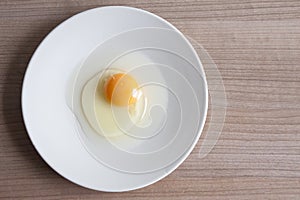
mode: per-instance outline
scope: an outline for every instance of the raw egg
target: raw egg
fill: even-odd
[[[86,133],[95,133],[108,138],[128,138],[145,137],[150,134],[151,130],[160,125],[165,119],[165,114],[152,109],[157,106],[161,108],[160,111],[164,111],[167,107],[168,103],[168,90],[164,88],[165,80],[161,72],[160,66],[155,64],[150,58],[139,52],[134,52],[122,57],[110,64],[108,68],[103,68],[100,61],[97,63],[92,62],[84,66],[83,70],[79,74],[78,88],[81,87],[80,94],[81,100],[75,108],[80,108],[80,111],[76,112],[82,126]],[[82,80],[83,85],[80,86]],[[74,91],[77,91],[76,86]]]

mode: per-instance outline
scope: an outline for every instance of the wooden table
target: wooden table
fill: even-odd
[[[139,0],[128,3],[118,0],[108,1],[102,0],[69,0],[65,1],[53,0],[42,1],[34,0],[21,1],[15,0],[2,0],[0,4],[0,113],[0,199],[172,199],[300,199],[300,1],[293,0],[259,1],[222,0],[186,1],[174,0],[170,2],[159,0],[151,1]],[[80,187],[66,180],[53,171],[39,156],[31,143],[25,130],[21,115],[20,96],[23,76],[32,53],[48,32],[61,22],[71,16],[87,9],[106,5],[126,5],[141,8],[152,12],[170,21],[184,33],[203,45],[218,66],[223,77],[228,101],[227,114],[223,131],[218,142],[212,152],[205,158],[199,160],[198,155],[201,140],[186,161],[174,172],[166,178],[146,188],[126,193],[102,193]]]

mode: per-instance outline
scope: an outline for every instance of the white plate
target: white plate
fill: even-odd
[[[113,36],[125,31],[139,28],[154,27],[168,29],[178,31],[175,27],[161,18],[143,10],[127,7],[113,6],[115,7],[105,7],[89,10],[76,15],[62,23],[49,34],[40,45],[34,54],[29,64],[24,80],[22,92],[22,107],[25,124],[29,135],[36,149],[46,162],[56,171],[67,179],[75,183],[88,188],[103,191],[127,191],[144,187],[161,179],[169,174],[179,166],[190,153],[200,137],[205,121],[207,109],[207,85],[205,79],[205,75],[197,55],[187,40],[185,40],[186,44],[190,47],[193,57],[198,63],[198,71],[203,78],[203,98],[201,102],[202,112],[199,117],[200,121],[199,128],[195,138],[186,152],[170,165],[161,169],[147,173],[136,174],[134,173],[127,173],[110,168],[97,161],[86,149],[82,144],[74,126],[74,119],[73,114],[66,103],[66,96],[69,95],[70,84],[70,80],[83,61],[97,46]]]

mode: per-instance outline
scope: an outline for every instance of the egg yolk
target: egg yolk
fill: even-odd
[[[105,85],[104,91],[107,101],[112,104],[118,106],[127,106],[136,103],[137,99],[136,94],[138,90],[138,85],[135,79],[131,76],[127,74],[122,73],[118,73],[110,76]]]

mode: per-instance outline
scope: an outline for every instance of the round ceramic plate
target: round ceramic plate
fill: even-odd
[[[202,96],[201,105],[202,111],[199,117],[199,127],[195,137],[188,149],[184,152],[173,162],[169,165],[154,171],[142,173],[130,173],[116,170],[100,162],[89,153],[78,136],[74,122],[74,114],[66,102],[70,93],[70,81],[83,62],[99,44],[103,43],[113,36],[123,32],[136,29],[153,27],[172,30],[180,33],[176,28],[162,18],[148,12],[138,9],[127,7],[112,6],[114,7],[105,7],[89,10],[76,15],[65,21],[52,31],[43,41],[35,52],[30,62],[25,75],[22,92],[22,107],[23,115],[26,127],[33,144],[39,153],[48,164],[56,171],[67,179],[79,185],[92,189],[103,191],[126,191],[140,188],[151,184],[161,179],[169,174],[174,170],[182,163],[192,150],[199,138],[203,128],[206,116],[207,108],[207,86],[203,69],[197,55],[192,47],[182,34],[182,36],[192,55],[198,64],[196,67],[203,81],[202,88]]]

